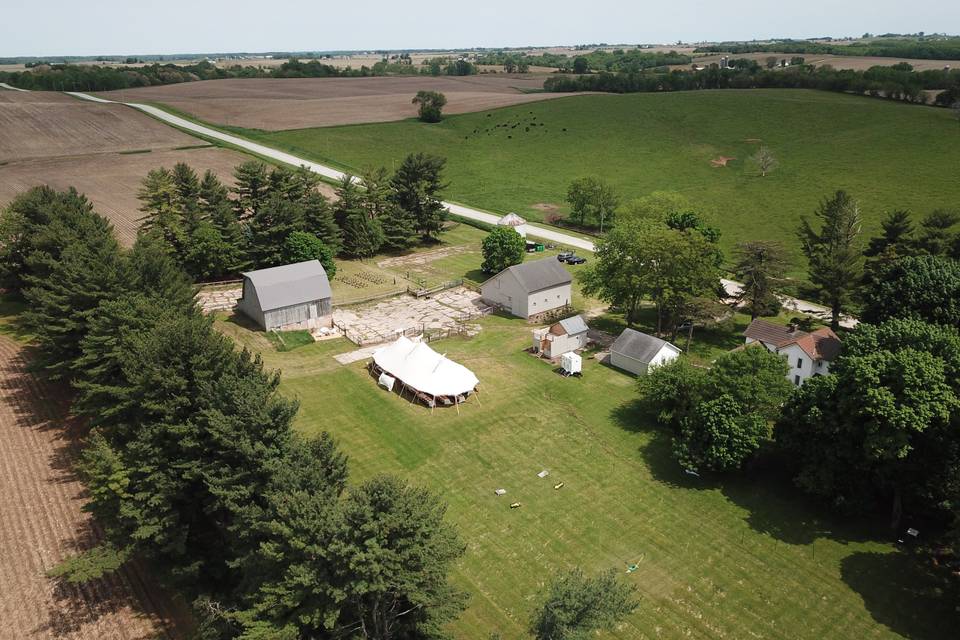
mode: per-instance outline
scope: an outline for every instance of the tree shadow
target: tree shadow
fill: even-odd
[[[744,522],[754,531],[790,545],[809,545],[820,539],[849,542],[877,539],[877,531],[886,532],[883,523],[871,521],[855,525],[844,522],[823,503],[802,493],[793,483],[790,465],[771,447],[765,448],[741,471],[727,474],[701,470],[692,473],[682,467],[673,455],[672,446],[673,433],[668,428],[658,425],[655,414],[638,398],[614,408],[611,412],[611,420],[627,432],[647,434],[648,439],[638,451],[655,480],[675,488],[719,490],[726,499],[745,510]]]
[[[923,554],[902,550],[889,553],[860,552],[849,555],[841,561],[841,579],[863,598],[865,607],[876,622],[901,635],[914,640],[932,640],[956,638],[960,627],[960,613],[954,605],[960,595],[956,582],[945,569],[935,567]]]

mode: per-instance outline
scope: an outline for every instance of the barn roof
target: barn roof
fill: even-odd
[[[328,298],[332,295],[328,278],[322,265],[317,259],[303,262],[247,272],[242,274],[245,279],[249,280],[255,290],[262,310],[267,311]]]
[[[626,328],[611,346],[611,351],[626,356],[644,363],[649,363],[664,346],[668,345],[679,352],[679,349],[666,341],[632,329]]]
[[[572,278],[569,272],[554,258],[546,258],[509,267],[495,276],[491,280],[499,277],[507,271],[514,275],[528,294],[572,282]]]
[[[587,331],[588,327],[582,316],[577,315],[570,318],[560,320],[558,324],[562,326],[567,335],[575,335]]]

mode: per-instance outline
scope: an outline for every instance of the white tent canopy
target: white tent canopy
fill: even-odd
[[[479,382],[476,376],[467,368],[448,359],[443,355],[437,353],[426,344],[400,336],[394,343],[376,350],[373,355],[374,362],[380,369],[401,381],[407,386],[433,397],[446,396],[459,396],[473,391]]]

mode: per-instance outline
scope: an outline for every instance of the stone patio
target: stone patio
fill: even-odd
[[[457,287],[429,297],[417,298],[405,294],[369,305],[350,309],[334,308],[334,324],[345,329],[348,338],[358,344],[365,345],[394,340],[401,332],[421,332],[454,328],[491,310],[480,298],[480,294],[464,287]]]

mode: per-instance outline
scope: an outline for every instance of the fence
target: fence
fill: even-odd
[[[459,280],[448,281],[438,285],[428,288],[422,288],[414,290],[408,287],[406,292],[418,298],[438,293],[450,289],[464,285],[464,279],[457,279]]]
[[[354,305],[370,302],[393,297],[410,292],[406,289],[399,288],[390,291],[364,296],[353,298],[346,298],[334,297],[332,303],[332,307],[338,307]]]

